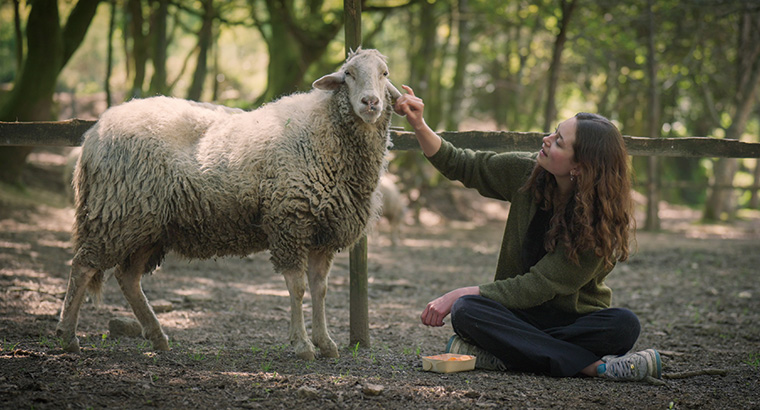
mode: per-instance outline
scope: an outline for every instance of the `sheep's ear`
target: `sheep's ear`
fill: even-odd
[[[312,86],[317,89],[329,91],[337,89],[341,84],[345,83],[345,75],[342,71],[326,75],[313,82]]]
[[[391,80],[386,80],[387,82],[387,86],[388,90],[390,93],[392,102],[395,104],[395,101],[399,98],[400,98],[402,94],[400,92],[390,81]]]

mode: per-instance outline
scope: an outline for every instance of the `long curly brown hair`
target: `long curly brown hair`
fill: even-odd
[[[579,263],[579,252],[593,249],[596,255],[604,259],[607,268],[611,268],[616,261],[625,261],[629,255],[629,233],[635,225],[632,202],[629,158],[622,135],[615,125],[600,114],[578,113],[576,137],[573,147],[575,160],[579,169],[571,195],[561,196],[554,176],[538,164],[523,188],[534,192],[536,201],[545,210],[554,210],[545,239],[545,248],[550,253],[560,244],[565,244],[566,256],[575,263]]]

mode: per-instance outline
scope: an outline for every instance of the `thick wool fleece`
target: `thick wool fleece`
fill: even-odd
[[[170,249],[190,258],[206,258],[228,255],[245,255],[270,248],[275,270],[304,269],[309,250],[335,251],[352,245],[363,233],[369,221],[377,217],[380,202],[375,190],[384,167],[389,140],[388,130],[391,113],[391,103],[376,124],[366,124],[354,114],[347,96],[347,86],[332,92],[318,90],[289,96],[250,112],[166,97],[136,100],[108,110],[86,135],[81,158],[75,177],[78,204],[74,233],[75,261],[102,271],[119,264],[130,264],[129,255],[143,249],[152,251],[145,270],[153,269]]]
[[[523,270],[521,253],[529,225],[538,208],[532,193],[520,191],[536,164],[535,154],[480,152],[456,148],[445,140],[440,150],[428,160],[449,179],[461,181],[465,186],[476,189],[486,197],[509,201],[511,205],[493,283],[479,285],[481,295],[499,302],[508,308],[525,309],[544,304],[550,305],[563,311],[583,314],[610,307],[611,291],[603,282],[611,270],[604,267],[603,259],[588,251],[579,255],[579,264],[575,264],[566,258],[564,248],[560,246],[553,252],[547,254],[527,272]]]

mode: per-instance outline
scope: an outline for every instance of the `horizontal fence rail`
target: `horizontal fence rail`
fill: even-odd
[[[652,138],[623,136],[630,155],[639,156],[752,158],[760,158],[760,143],[751,143],[735,140],[701,137],[665,138]],[[83,134],[97,121],[91,120],[70,119],[72,120],[49,122],[0,122],[0,145],[13,146],[76,146],[81,145]],[[545,133],[500,131],[462,131],[456,132],[446,131],[438,133],[446,140],[459,147],[500,152],[515,151],[538,151]],[[394,150],[402,150],[419,149],[413,133],[395,127],[390,131]]]

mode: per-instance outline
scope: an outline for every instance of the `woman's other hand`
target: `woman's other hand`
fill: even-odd
[[[428,303],[421,315],[421,319],[422,323],[428,326],[439,327],[444,325],[443,319],[448,316],[455,301],[461,297],[467,295],[478,295],[480,294],[478,286],[472,286],[453,290],[434,300]]]

